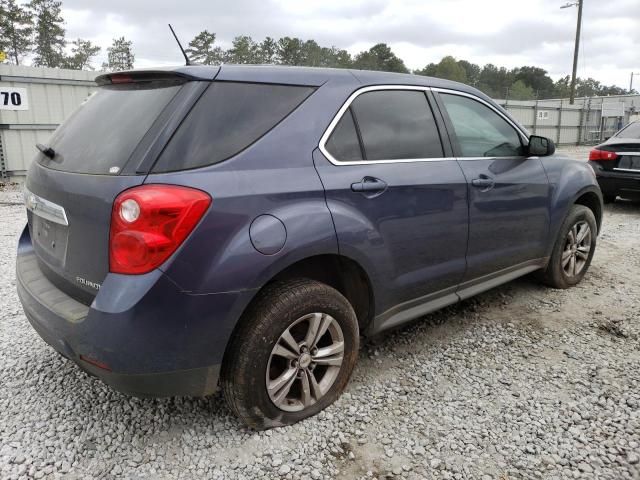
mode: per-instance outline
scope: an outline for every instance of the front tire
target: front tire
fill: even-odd
[[[595,251],[597,236],[597,224],[593,212],[588,208],[582,205],[573,205],[559,231],[548,266],[542,273],[542,281],[553,288],[566,289],[579,283],[587,272]]]
[[[225,356],[221,379],[224,396],[231,410],[250,427],[263,429],[292,424],[319,412],[335,401],[346,386],[357,360],[359,344],[358,324],[354,310],[345,297],[328,285],[307,279],[273,283],[262,291],[246,312]]]

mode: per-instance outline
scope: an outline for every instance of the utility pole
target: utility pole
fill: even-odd
[[[632,72],[631,75],[630,82],[629,93],[631,94],[633,90],[633,81],[634,75],[640,75],[640,72]]]
[[[574,105],[576,83],[577,67],[580,40],[582,19],[583,0],[577,0],[574,2],[570,2],[562,6],[561,8],[566,8],[574,6],[578,6],[578,11],[576,32],[574,52],[573,62],[573,66],[570,90],[570,104]]]

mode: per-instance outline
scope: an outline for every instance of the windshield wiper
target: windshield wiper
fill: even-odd
[[[52,148],[39,143],[38,144],[37,142],[36,147],[40,152],[46,156],[51,159],[55,159],[56,153]]]

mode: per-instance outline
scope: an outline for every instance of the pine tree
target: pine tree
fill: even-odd
[[[65,36],[64,21],[61,14],[61,1],[51,0],[31,0],[28,7],[31,9],[35,22],[35,44],[33,66],[43,66],[57,68],[63,66],[65,57],[64,54],[64,49],[66,45]]]
[[[108,62],[103,64],[103,68],[110,71],[120,71],[133,69],[135,57],[132,51],[132,42],[127,40],[123,37],[121,37],[113,40],[112,46],[107,49],[108,53]]]
[[[224,54],[223,50],[219,47],[214,45],[216,36],[215,33],[211,33],[206,30],[204,30],[197,35],[189,44],[187,49],[185,50],[190,60],[196,63],[207,65],[221,64]]]
[[[368,50],[358,53],[354,60],[354,68],[369,70],[386,71],[404,73],[409,73],[403,61],[393,53],[388,45],[384,43],[380,43],[375,45]]]
[[[99,54],[101,47],[94,45],[91,41],[78,38],[72,42],[72,55],[65,58],[64,64],[65,68],[80,70],[86,69],[90,70],[94,69],[91,64],[91,58]]]
[[[271,37],[267,36],[259,45],[259,59],[260,63],[269,64],[273,64],[277,63],[278,43]]]
[[[303,54],[302,52],[303,42],[300,38],[283,37],[278,40],[277,44],[278,54],[277,54],[281,64],[288,65],[303,65]]]
[[[241,64],[253,64],[258,63],[260,53],[258,44],[249,36],[242,35],[234,38],[232,42],[232,48],[227,51],[228,56],[228,60],[230,63]]]
[[[19,66],[20,60],[23,56],[31,51],[32,45],[33,23],[32,16],[28,10],[17,4],[15,0],[0,0],[0,50],[6,53],[9,60]]]

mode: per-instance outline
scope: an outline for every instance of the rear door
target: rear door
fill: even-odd
[[[49,150],[37,156],[28,173],[25,192],[30,234],[41,270],[51,281],[68,294],[88,304],[96,294],[109,269],[109,231],[112,205],[116,196],[124,190],[142,183],[146,172],[141,166],[146,158],[160,153],[156,149],[163,130],[170,127],[180,109],[178,105],[186,106],[185,99],[194,96],[198,82],[185,83],[183,79],[171,78],[155,79],[146,77],[138,81],[126,75],[121,82],[102,86],[77,109],[56,131],[46,146]]]
[[[469,186],[469,205],[470,225],[465,282],[520,265],[545,257],[548,243],[550,188],[541,160],[536,157],[527,158],[525,145],[526,137],[505,117],[487,103],[474,96],[453,91],[436,92],[447,123],[453,146]]]
[[[433,296],[458,298],[452,293],[464,274],[468,222],[466,182],[459,165],[450,155],[450,145],[443,145],[427,93],[424,89],[409,87],[370,87],[355,93],[342,108],[323,137],[314,155],[315,164],[326,190],[327,202],[334,220],[341,253],[358,261],[366,267],[376,286],[376,311],[382,323],[399,312],[423,303]]]

